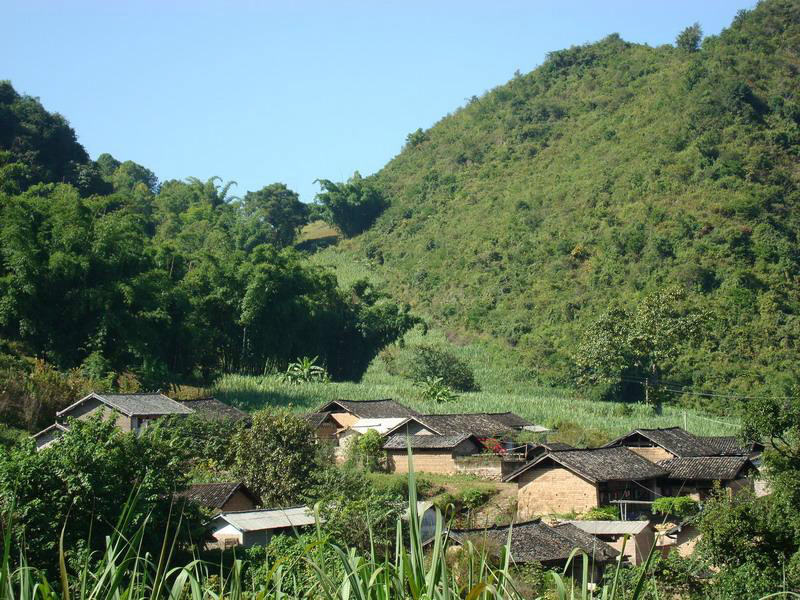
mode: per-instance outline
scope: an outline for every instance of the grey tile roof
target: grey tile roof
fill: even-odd
[[[748,456],[753,449],[751,445],[748,449],[736,436],[697,436],[701,441],[718,456]]]
[[[383,449],[392,450],[400,449],[405,450],[409,444],[412,449],[451,449],[457,446],[465,440],[472,439],[477,446],[480,443],[474,437],[468,434],[446,435],[412,435],[408,436],[400,434],[389,437],[383,445]]]
[[[543,466],[551,462],[558,464],[593,482],[614,481],[637,481],[656,478],[667,475],[667,471],[654,463],[645,459],[624,447],[612,448],[578,449],[550,452],[527,463],[506,477],[503,481],[513,481],[521,474],[534,467]]]
[[[505,412],[503,413],[487,413],[487,415],[513,429],[517,429],[521,430],[525,427],[530,427],[535,424],[512,412]]]
[[[670,479],[689,480],[695,480],[724,481],[736,479],[742,471],[750,462],[746,456],[709,456],[705,457],[696,457],[676,458],[658,462],[660,466],[668,471]]]
[[[318,412],[306,413],[302,415],[302,418],[306,420],[311,426],[315,428],[320,426],[330,415],[332,413],[325,411],[327,412]]]
[[[621,446],[641,436],[654,444],[663,448],[678,457],[701,456],[713,455],[715,451],[701,439],[679,427],[651,429],[638,429],[609,443],[605,447]]]
[[[250,420],[249,414],[237,408],[222,402],[217,399],[212,397],[178,401],[179,403],[193,411],[199,416],[212,421],[221,421],[225,420],[238,421]]]
[[[418,416],[418,412],[395,401],[390,399],[384,399],[382,400],[360,401],[338,400],[329,402],[318,408],[316,412],[320,413],[325,412],[341,412],[341,410],[337,410],[337,406],[345,411],[362,418],[388,418]]]
[[[514,428],[510,426],[503,420],[494,415],[482,413],[454,413],[450,414],[430,414],[417,417],[420,421],[444,435],[470,434],[482,437],[497,436],[511,432]]]
[[[194,503],[207,508],[222,509],[225,504],[231,496],[238,491],[240,491],[249,497],[256,504],[259,499],[240,482],[232,482],[230,483],[213,483],[193,484],[186,490],[176,494],[176,497],[185,499],[189,502]]]
[[[559,563],[567,560],[574,549],[578,548],[584,551],[597,562],[606,562],[618,557],[618,552],[609,545],[595,537],[585,533],[568,524],[551,527],[538,520],[514,524],[511,530],[511,559],[518,564],[536,562],[547,564]],[[454,529],[449,532],[449,537],[460,545],[469,540],[477,544],[483,539],[490,540],[499,547],[503,547],[508,541],[509,526],[495,526],[484,529]]]
[[[545,442],[538,445],[550,451],[558,451],[571,450],[576,448],[569,444],[561,442]]]
[[[192,414],[192,410],[160,393],[110,394],[93,392],[57,413],[57,417],[68,416],[73,409],[91,398],[96,398],[111,408],[123,414],[130,416],[151,416],[177,414]]]

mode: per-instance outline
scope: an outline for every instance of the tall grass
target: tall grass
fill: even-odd
[[[484,551],[467,541],[463,549],[469,569],[460,579],[450,568],[447,558],[447,538],[441,514],[437,513],[435,536],[427,548],[421,535],[421,517],[418,513],[415,476],[412,468],[408,474],[410,518],[406,529],[401,518],[397,520],[394,556],[381,557],[373,548],[367,553],[337,545],[327,539],[318,524],[316,541],[308,547],[303,559],[316,576],[311,581],[299,586],[290,566],[279,560],[260,572],[256,580],[247,577],[248,562],[237,558],[227,567],[195,559],[181,565],[173,564],[177,537],[166,533],[159,557],[142,554],[141,545],[148,522],[128,534],[135,497],[124,506],[114,535],[110,536],[102,553],[86,557],[76,574],[67,571],[63,541],[59,545],[59,585],[52,585],[43,571],[27,564],[24,553],[20,553],[16,566],[12,564],[11,509],[5,519],[2,560],[0,564],[0,600],[223,600],[307,600],[314,599],[337,600],[457,600],[525,600],[514,580],[510,530],[498,567],[493,567]],[[648,567],[655,554],[655,544],[631,593],[626,595],[617,585],[622,566],[617,562],[609,584],[596,595],[589,585],[590,564],[588,556],[576,550],[561,573],[552,573],[552,588],[546,597],[559,599],[644,600],[650,576]],[[331,546],[337,564],[331,564],[322,551],[326,545]],[[570,580],[571,562],[581,560],[576,580]],[[780,592],[763,598],[799,598],[791,592]],[[179,518],[174,530],[180,528]]]

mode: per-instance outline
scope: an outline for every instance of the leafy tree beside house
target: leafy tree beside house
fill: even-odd
[[[145,550],[158,555],[171,510],[173,492],[183,489],[186,483],[178,458],[169,447],[153,436],[120,432],[112,420],[103,421],[99,416],[85,421],[73,420],[69,423],[70,430],[56,444],[37,452],[32,439],[0,455],[0,518],[8,519],[4,526],[11,525],[14,542],[25,545],[28,559],[33,564],[56,568],[59,538],[63,527],[67,558],[75,564],[85,550],[97,551],[104,548],[105,537],[111,534],[121,514],[123,504],[136,493],[130,526],[136,528],[148,520],[144,541]],[[186,507],[184,519],[194,523],[196,514],[191,507]]]
[[[702,539],[698,547],[702,557],[719,570],[714,586],[722,597],[742,600],[762,596],[780,587],[796,591],[800,589],[800,449],[800,402],[796,395],[787,397],[769,397],[750,399],[743,421],[742,439],[749,442],[762,441],[768,444],[762,456],[763,466],[761,470],[768,480],[771,493],[758,498],[750,494],[738,494],[731,498],[722,493],[705,505],[699,523]]]
[[[241,478],[250,489],[260,497],[265,507],[285,507],[301,503],[318,465],[318,449],[314,431],[305,420],[287,410],[282,409],[273,411],[267,409],[253,413],[251,427],[239,431],[232,441],[232,472]]]

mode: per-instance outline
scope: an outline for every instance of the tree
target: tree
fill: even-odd
[[[300,228],[308,222],[308,206],[301,202],[297,193],[291,190],[284,183],[273,183],[255,192],[247,192],[242,203],[243,222],[240,245],[247,251],[262,243],[271,243],[280,248],[291,245]]]
[[[135,529],[148,520],[144,550],[158,555],[171,509],[172,494],[185,488],[186,483],[177,458],[169,448],[150,436],[121,432],[111,419],[105,421],[99,416],[85,421],[71,419],[68,430],[57,443],[37,452],[32,439],[8,452],[0,452],[0,515],[10,515],[15,542],[26,545],[28,559],[33,564],[55,568],[60,533],[65,524],[65,548],[70,549],[69,559],[75,560],[82,549],[103,550],[105,536],[110,535],[126,501],[135,492],[136,500],[130,525]]]
[[[705,314],[687,304],[687,296],[684,290],[674,287],[648,294],[633,311],[620,308],[611,309],[590,327],[578,349],[575,359],[581,382],[592,384],[605,383],[620,387],[627,382],[639,386],[645,402],[658,405],[663,399],[667,385],[663,377],[684,346],[694,343],[700,338],[705,320]]]
[[[747,442],[767,442],[767,447],[762,456],[761,475],[767,477],[771,493],[758,498],[750,494],[738,494],[731,498],[722,492],[704,506],[699,525],[702,536],[699,551],[714,566],[721,569],[714,586],[720,590],[721,597],[744,598],[758,597],[786,585],[788,589],[797,589],[800,584],[800,515],[797,510],[800,505],[800,401],[795,397],[771,397],[754,398],[747,403],[742,439]]]
[[[368,552],[372,541],[379,553],[393,547],[397,520],[404,508],[404,497],[396,491],[377,488],[362,470],[346,467],[340,468],[331,466],[320,470],[315,475],[313,483],[306,493],[306,502],[310,505],[318,505],[323,522],[323,530],[333,542],[340,546],[351,545]]]
[[[300,503],[317,467],[317,445],[314,431],[306,421],[286,410],[262,410],[253,414],[251,427],[238,432],[233,441],[233,472],[244,481],[249,488],[259,496],[266,507],[285,507]]]
[[[351,237],[367,229],[383,211],[387,205],[387,201],[378,189],[363,179],[359,173],[355,172],[353,176],[345,183],[337,183],[324,179],[317,180],[323,190],[316,196],[316,200],[325,207],[325,220],[332,225],[339,228],[346,237]]]
[[[694,23],[694,24],[685,28],[676,38],[676,48],[690,52],[695,52],[699,49],[702,38],[702,30],[699,23]]]

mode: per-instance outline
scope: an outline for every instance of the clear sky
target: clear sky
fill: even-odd
[[[167,0],[2,0],[0,11],[4,23],[0,40],[0,79],[10,79],[17,90],[40,98],[47,109],[64,114],[93,158],[106,151],[121,160],[131,159],[153,170],[161,180],[194,176],[204,179],[214,175],[238,182],[237,196],[278,180],[285,183],[308,201],[313,199],[316,178],[343,180],[358,169],[364,176],[379,169],[400,150],[406,135],[419,127],[426,128],[473,96],[509,80],[516,69],[527,73],[542,62],[547,52],[597,40],[615,31],[628,41],[659,45],[672,42],[679,31],[697,20],[707,35],[719,33],[741,8],[752,8],[755,0],[484,0],[257,1]]]

